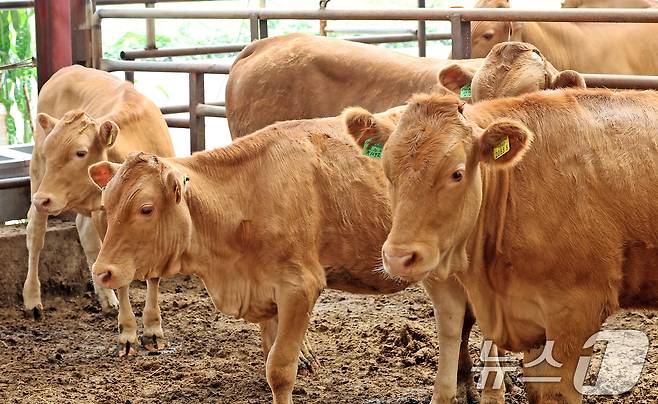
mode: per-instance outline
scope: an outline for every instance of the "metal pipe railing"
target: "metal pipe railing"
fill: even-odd
[[[206,104],[197,104],[196,109],[197,115],[207,117],[221,117],[226,118],[226,108],[223,106],[214,106]]]
[[[658,22],[658,10],[652,9],[571,9],[549,10],[495,9],[477,9],[410,9],[388,10],[282,10],[267,9],[235,10],[183,10],[161,9],[99,9],[96,14],[100,18],[146,18],[169,19],[249,19],[255,17],[262,20],[287,20],[291,19],[300,20],[405,20],[424,21],[449,20],[454,16],[459,16],[462,21],[519,21],[564,22],[625,22],[648,23]]]
[[[145,4],[168,3],[181,3],[185,2],[216,1],[229,1],[227,0],[97,0],[96,3],[98,5],[116,5],[139,4]]]
[[[231,45],[203,46],[184,48],[172,48],[122,51],[120,54],[120,59],[131,61],[136,59],[185,56],[230,53],[239,52],[249,44],[244,43]],[[416,34],[399,34],[397,35],[383,35],[361,36],[342,37],[338,39],[369,44],[400,42],[412,42],[420,39]],[[446,40],[451,39],[451,33],[436,33],[432,34],[426,34],[426,40]]]
[[[102,59],[100,65],[100,69],[109,72],[116,71],[167,72],[190,73],[224,74],[228,74],[230,69],[230,63],[225,63],[221,64],[217,63],[203,63],[181,62],[153,62],[131,61],[117,61]]]
[[[34,0],[29,0],[31,1],[0,1],[0,9],[7,9],[28,8],[33,8],[35,3]]]
[[[161,112],[163,115],[181,113],[185,113],[190,111],[190,106],[186,104],[179,105],[165,106],[160,107]],[[207,102],[206,105],[217,106],[225,106],[225,101],[218,101],[216,102]]]
[[[190,127],[190,123],[189,118],[188,118],[187,118],[165,117],[165,120],[168,126],[168,127],[175,128],[185,128],[189,129]]]
[[[582,74],[588,87],[600,87],[626,89],[658,89],[658,76],[626,75],[604,74]]]
[[[30,184],[30,176],[21,176],[23,177],[5,178],[0,180],[0,189],[8,189],[13,188],[28,187]]]

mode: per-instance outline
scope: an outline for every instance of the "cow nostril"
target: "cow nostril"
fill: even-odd
[[[417,253],[415,252],[411,253],[413,254],[408,255],[404,261],[404,266],[407,268],[412,266],[416,263],[417,259]]]
[[[46,206],[50,205],[51,200],[48,198],[46,198],[41,201],[41,205],[44,207],[48,207]]]

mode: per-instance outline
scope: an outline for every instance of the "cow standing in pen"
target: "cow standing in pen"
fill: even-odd
[[[574,385],[574,373],[581,355],[592,354],[584,345],[608,316],[620,309],[658,309],[658,146],[658,95],[653,91],[564,90],[489,101],[465,107],[455,96],[419,95],[413,98],[383,150],[383,165],[392,190],[393,227],[382,250],[384,265],[390,275],[406,280],[443,279],[456,275],[465,287],[484,336],[506,350],[523,352],[526,365],[541,356],[544,344],[553,341],[552,357],[561,365],[557,368],[547,361],[526,370],[526,376],[559,378],[560,382],[525,383],[530,403],[580,403],[581,394]]]
[[[104,72],[79,66],[71,66],[60,70],[43,86],[38,99],[38,125],[35,135],[35,144],[30,168],[32,204],[28,213],[27,244],[29,255],[29,266],[23,292],[25,309],[36,319],[40,319],[43,309],[38,275],[39,255],[43,247],[48,216],[71,210],[77,213],[76,224],[90,269],[101,247],[102,218],[100,214],[100,192],[88,177],[87,168],[94,163],[106,160],[121,162],[132,150],[147,150],[167,156],[174,156],[173,147],[165,121],[157,106],[135,90],[131,84]],[[118,290],[118,300],[112,290],[101,288],[94,281],[94,287],[103,311],[119,308],[119,354],[134,354],[138,345],[136,321],[129,302],[128,285]],[[158,297],[158,278],[147,281],[146,305],[143,312],[144,330],[144,344],[147,349],[158,349],[164,346]],[[92,216],[96,216],[98,227],[92,223]]]

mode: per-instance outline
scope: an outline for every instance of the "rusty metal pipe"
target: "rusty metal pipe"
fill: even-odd
[[[0,9],[9,9],[26,8],[30,8],[34,7],[35,3],[33,0],[31,1],[0,1]]]
[[[605,74],[582,74],[588,87],[601,87],[625,89],[658,89],[658,76],[625,75]]]
[[[239,52],[249,44],[243,43],[239,44],[232,44],[213,46],[203,46],[183,48],[166,48],[160,49],[138,50],[121,51],[120,58],[124,60],[130,60],[147,58],[168,57],[215,54]]]

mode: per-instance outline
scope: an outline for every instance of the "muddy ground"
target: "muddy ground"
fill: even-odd
[[[136,357],[121,359],[115,356],[116,319],[102,314],[91,293],[80,297],[44,299],[46,317],[40,322],[26,319],[18,307],[0,308],[0,403],[87,403],[149,403],[172,402],[268,403],[271,396],[265,377],[257,326],[216,313],[205,291],[197,280],[189,277],[163,282],[161,301],[165,330],[170,348],[160,355],[148,355],[144,350]],[[339,403],[398,404],[429,403],[436,367],[437,348],[431,306],[423,292],[417,286],[394,296],[366,297],[331,291],[324,292],[315,309],[310,330],[310,339],[323,365],[317,374],[299,378],[294,393],[295,403]],[[627,328],[645,331],[649,336],[651,345],[640,383],[628,394],[618,397],[587,397],[586,403],[658,403],[658,318],[651,313],[625,313],[607,322],[606,328]],[[144,287],[136,283],[131,292],[134,309],[139,317],[144,301]],[[520,388],[507,395],[507,403],[522,403],[526,400]],[[471,354],[476,360],[481,339],[478,332],[471,340]],[[512,374],[513,382],[521,387],[517,372]]]

